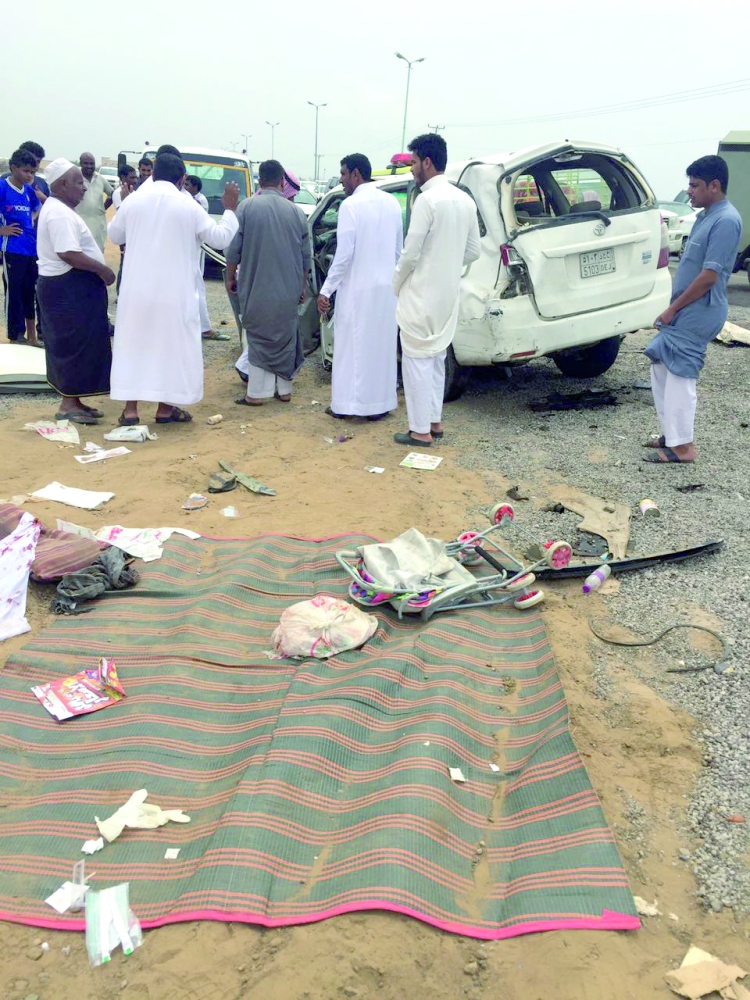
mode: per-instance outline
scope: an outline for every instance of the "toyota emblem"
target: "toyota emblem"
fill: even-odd
[[[599,222],[595,226],[593,231],[595,236],[602,236],[605,232],[605,227],[603,223]]]

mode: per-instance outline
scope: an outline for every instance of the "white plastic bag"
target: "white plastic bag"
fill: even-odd
[[[272,637],[274,648],[277,654],[286,657],[314,657],[322,659],[346,650],[359,647],[373,635],[377,628],[377,619],[347,602],[328,595],[319,595],[312,599],[292,605],[282,613],[279,624]]]

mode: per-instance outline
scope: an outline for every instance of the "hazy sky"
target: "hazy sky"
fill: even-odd
[[[488,0],[464,4],[345,4],[292,0],[275,4],[185,2],[98,6],[77,11],[51,0],[38,0],[13,14],[25,39],[4,47],[0,154],[7,155],[25,138],[42,142],[49,156],[116,155],[120,149],[142,149],[144,142],[229,148],[248,132],[250,156],[257,160],[271,155],[271,130],[265,121],[277,121],[275,156],[304,178],[313,174],[315,112],[306,101],[328,102],[320,112],[319,151],[324,154],[320,175],[337,173],[340,156],[360,150],[382,167],[400,147],[407,67],[393,55],[398,50],[411,59],[426,58],[412,70],[406,140],[434,124],[444,125],[451,160],[514,149],[557,138],[588,138],[620,146],[637,162],[660,197],[671,198],[684,184],[684,167],[696,156],[716,151],[717,140],[732,129],[750,129],[750,5],[745,1],[651,0],[567,0],[508,3]],[[732,82],[736,92],[653,107],[574,118],[571,112],[689,92]],[[559,115],[552,121],[526,120]]]

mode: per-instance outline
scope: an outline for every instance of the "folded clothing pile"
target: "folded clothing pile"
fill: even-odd
[[[46,528],[42,525],[31,570],[31,578],[38,582],[53,582],[59,580],[67,573],[73,573],[92,565],[102,550],[108,547],[108,543],[80,537],[72,533],[56,529],[52,530]],[[0,539],[15,531],[24,513],[23,508],[11,503],[0,503]]]

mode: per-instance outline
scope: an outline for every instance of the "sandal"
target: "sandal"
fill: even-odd
[[[73,423],[85,425],[95,425],[98,421],[93,414],[81,409],[67,411],[60,411],[55,414],[55,420],[67,420]]]
[[[683,464],[693,464],[695,459],[683,459],[678,456],[674,450],[667,446],[657,448],[655,453],[646,456],[641,460],[654,464],[668,464],[672,463]],[[666,461],[662,460],[659,456],[660,452],[666,457]]]
[[[333,411],[329,405],[325,410],[325,413],[337,419],[351,419],[351,415],[345,414],[341,414]]]
[[[432,441],[424,441],[414,438],[409,431],[408,433],[400,433],[394,434],[393,441],[398,444],[412,446],[418,448],[424,448],[432,446]]]
[[[288,403],[291,402],[291,393],[287,394],[281,395],[277,392],[274,393],[274,398],[284,403]]]
[[[155,416],[155,423],[168,423],[172,422],[179,423],[187,423],[192,421],[192,415],[187,411],[173,405],[169,416]]]
[[[221,333],[211,330],[203,332],[201,335],[203,340],[220,341],[229,341],[232,337],[226,333]]]
[[[262,400],[250,400],[245,396],[235,398],[234,402],[239,405],[256,406],[262,406],[264,401]]]
[[[208,492],[213,493],[221,493],[228,492],[236,488],[237,482],[235,476],[225,472],[216,472],[211,474],[208,485]]]
[[[123,412],[118,419],[118,424],[121,426],[135,426],[140,423],[140,419],[138,416],[134,417],[126,417]]]

